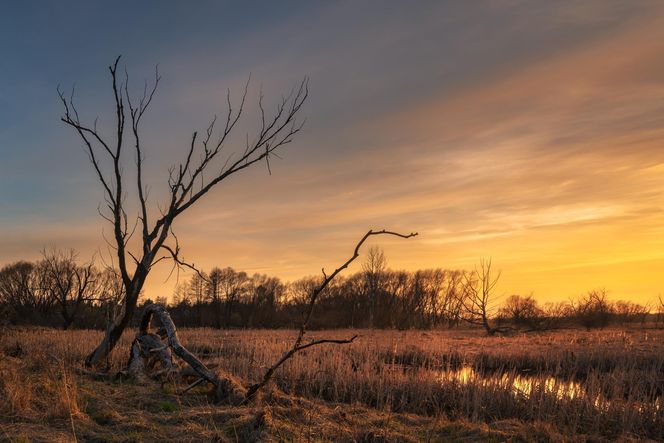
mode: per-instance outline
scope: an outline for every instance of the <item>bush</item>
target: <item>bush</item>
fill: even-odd
[[[574,314],[579,323],[588,329],[597,328],[604,328],[609,324],[610,320],[614,313],[614,308],[607,298],[607,292],[603,289],[589,291],[585,296],[581,296],[576,302],[572,304]]]

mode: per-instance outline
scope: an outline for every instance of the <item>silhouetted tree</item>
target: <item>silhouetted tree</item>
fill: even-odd
[[[447,283],[444,295],[444,301],[441,307],[441,314],[446,321],[448,327],[456,326],[460,323],[463,314],[464,280],[464,271],[454,270],[452,271],[445,271],[447,278]]]
[[[111,224],[118,268],[124,285],[123,310],[108,329],[101,342],[86,358],[86,365],[97,364],[112,351],[132,317],[136,308],[139,296],[150,271],[159,261],[171,259],[175,266],[194,267],[182,259],[178,242],[173,230],[175,220],[216,186],[234,174],[262,161],[266,161],[269,169],[269,158],[281,147],[291,142],[302,126],[296,119],[308,95],[307,79],[280,101],[271,117],[265,115],[262,93],[257,101],[260,112],[260,128],[253,137],[247,136],[245,145],[234,152],[227,152],[226,147],[229,136],[240,120],[243,113],[248,86],[248,81],[237,108],[233,107],[229,91],[227,95],[227,112],[217,137],[217,121],[216,116],[199,139],[198,132],[194,132],[185,151],[184,160],[169,170],[168,180],[169,196],[160,206],[150,206],[143,174],[144,153],[140,133],[142,119],[152,103],[160,80],[159,72],[155,71],[154,83],[150,87],[146,85],[140,98],[131,98],[126,71],[124,76],[118,73],[119,56],[109,68],[115,109],[114,138],[107,138],[97,129],[96,119],[91,125],[82,121],[73,101],[73,96],[67,97],[58,89],[64,109],[62,121],[74,129],[83,142],[92,166],[104,191],[105,208],[99,213]],[[125,159],[129,153],[135,160],[135,181],[131,186],[127,183]],[[127,205],[129,188],[139,204],[135,216],[130,216],[131,210]],[[137,248],[130,245],[135,217],[140,237]]]
[[[225,319],[225,324],[230,327],[233,323],[234,308],[241,297],[244,296],[247,288],[248,278],[246,272],[237,272],[233,269],[228,267],[221,270],[220,277],[220,285],[226,308]]]
[[[490,311],[495,303],[494,294],[495,287],[500,277],[500,271],[495,277],[492,273],[492,264],[491,259],[486,260],[482,259],[479,266],[474,269],[471,273],[467,274],[465,285],[465,292],[463,300],[466,316],[466,320],[471,323],[482,326],[490,337],[501,331],[490,324]]]
[[[203,313],[205,309],[204,303],[208,301],[207,281],[207,276],[202,272],[195,272],[190,279],[187,288],[187,295],[189,299],[193,301],[196,313],[198,325],[203,325]]]
[[[579,297],[576,301],[572,301],[571,305],[575,316],[581,325],[588,329],[595,328],[603,328],[607,326],[613,313],[613,308],[608,300],[606,289],[597,289],[589,291],[586,295]]]
[[[20,261],[4,266],[0,271],[0,298],[13,312],[20,320],[30,323],[40,323],[37,318],[41,320],[48,316],[54,301],[49,292],[42,288],[40,274],[43,270],[33,263],[25,261]]]
[[[620,324],[636,322],[644,323],[650,310],[648,306],[644,306],[630,301],[619,300],[612,304],[613,310]]]
[[[247,327],[253,327],[260,324],[264,327],[272,327],[276,325],[278,308],[281,303],[285,293],[285,287],[278,278],[268,276],[259,274],[256,274],[249,279],[249,284],[248,292],[250,295],[247,301],[247,311],[246,319],[244,323]]]
[[[54,303],[57,304],[62,318],[62,328],[66,330],[72,325],[84,303],[100,299],[103,286],[103,280],[91,262],[81,265],[77,264],[77,253],[72,249],[64,251],[53,249],[41,251],[43,258],[39,266],[43,268],[41,284],[43,290],[49,293]]]
[[[499,316],[509,321],[516,326],[525,327],[533,329],[537,329],[543,316],[543,312],[539,307],[537,301],[530,295],[527,296],[513,295],[506,299],[499,311]]]
[[[382,279],[387,263],[383,250],[377,246],[372,246],[369,250],[362,268],[365,274],[367,291],[367,295],[369,299],[369,327],[375,327],[375,317],[377,305],[377,300],[380,295]]]
[[[221,281],[223,277],[221,268],[215,267],[209,272],[207,279],[207,288],[208,298],[211,302],[214,315],[214,326],[217,328],[221,328],[222,324],[222,310],[221,287]]]

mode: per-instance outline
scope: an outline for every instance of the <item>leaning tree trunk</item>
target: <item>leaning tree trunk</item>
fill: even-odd
[[[126,307],[122,316],[119,320],[115,321],[106,329],[105,334],[101,342],[87,357],[85,361],[85,366],[96,366],[108,357],[120,339],[134,312],[134,305],[129,303],[124,306]]]
[[[137,284],[127,290],[124,305],[124,309],[122,315],[114,320],[105,331],[105,335],[100,343],[86,358],[85,365],[89,367],[98,365],[108,357],[120,339],[125,329],[131,320],[135,311],[139,293],[142,286]]]

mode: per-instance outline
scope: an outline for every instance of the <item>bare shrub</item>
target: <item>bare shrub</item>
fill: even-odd
[[[587,294],[581,296],[576,300],[571,302],[574,315],[577,320],[580,324],[588,329],[595,328],[603,328],[608,325],[614,312],[613,307],[608,299],[607,291],[603,289],[590,290]]]
[[[494,335],[501,330],[493,326],[490,320],[491,311],[495,306],[495,298],[494,289],[500,277],[500,271],[496,276],[492,272],[492,264],[491,259],[488,260],[482,259],[478,267],[471,272],[465,275],[464,295],[462,301],[465,311],[465,320],[472,324],[482,326],[489,337]]]
[[[506,299],[504,303],[499,310],[498,317],[506,320],[517,327],[524,328],[531,330],[535,330],[542,329],[545,324],[545,312],[539,306],[537,302],[532,295],[525,296],[513,295]]]

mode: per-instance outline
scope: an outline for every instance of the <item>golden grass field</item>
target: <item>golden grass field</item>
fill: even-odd
[[[664,330],[649,329],[557,332],[486,338],[478,330],[428,331],[316,331],[307,337],[345,337],[358,332],[362,336],[350,345],[309,348],[286,363],[277,373],[273,384],[260,401],[242,408],[210,404],[203,385],[180,397],[176,384],[106,379],[81,372],[81,361],[102,335],[97,331],[63,331],[47,329],[10,329],[0,332],[0,440],[15,441],[381,441],[632,441],[664,439],[664,409],[660,401],[664,386]],[[229,331],[208,329],[184,329],[180,331],[181,342],[210,366],[236,375],[247,386],[285,351],[295,334],[288,330]],[[124,368],[133,332],[128,331],[109,362],[112,374]]]

